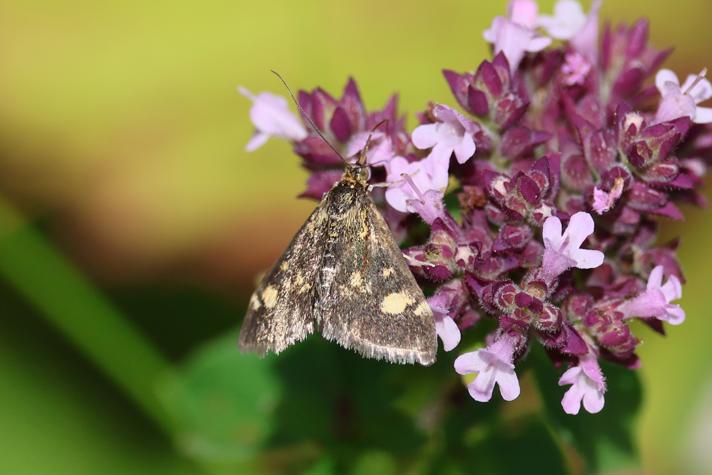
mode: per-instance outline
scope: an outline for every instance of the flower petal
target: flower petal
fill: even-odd
[[[438,143],[438,124],[424,124],[426,125],[421,125],[415,128],[412,133],[412,141],[416,148],[421,149],[426,149],[431,148]]]
[[[496,375],[496,379],[499,386],[500,393],[503,399],[507,401],[511,401],[517,398],[520,394],[520,387],[517,375],[513,370],[508,370],[504,371],[498,371]]]
[[[416,184],[423,186],[425,190],[434,190],[444,192],[447,187],[449,179],[448,171],[450,154],[442,154],[438,144],[433,150],[430,155],[421,161],[421,175],[415,177]]]
[[[245,150],[248,152],[252,152],[254,151],[266,143],[270,136],[266,133],[256,132],[248,142],[246,145]]]
[[[669,90],[666,86],[667,84],[671,83],[679,87],[679,81],[677,75],[672,71],[668,69],[660,69],[656,75],[655,82],[657,88],[660,93],[663,97],[668,94]]]
[[[391,186],[387,188],[385,194],[385,198],[388,204],[394,209],[400,212],[404,213],[408,213],[408,200],[414,199],[410,195],[405,192],[402,185],[400,186]]]
[[[659,265],[653,269],[649,275],[647,284],[646,288],[649,290],[658,289],[662,287],[663,274],[664,270],[663,266]]]
[[[562,239],[562,224],[558,217],[552,216],[545,220],[543,227],[542,234],[545,246],[552,249],[557,250],[559,249]]]
[[[238,92],[252,101],[254,101],[255,97],[253,93],[246,88],[238,85],[237,88]]]
[[[462,375],[482,371],[489,365],[482,360],[479,354],[479,350],[472,352],[465,353],[456,358],[454,363],[454,367],[457,373]]]
[[[677,325],[682,324],[685,320],[686,316],[685,312],[679,305],[673,304],[668,304],[665,309],[665,316],[660,318],[665,321],[671,325]]]
[[[504,17],[499,16],[494,18],[491,25],[489,29],[488,29],[483,32],[483,38],[489,43],[494,44],[497,40],[499,33],[500,28],[501,28]]]
[[[463,164],[470,158],[475,154],[476,148],[473,138],[469,133],[465,132],[464,136],[463,136],[461,141],[455,146],[454,152],[458,163]]]
[[[665,296],[666,300],[669,302],[676,300],[682,297],[682,289],[680,281],[677,276],[671,275],[668,279],[666,283],[661,287],[661,290]]]
[[[559,0],[556,5],[553,16],[542,15],[539,21],[539,25],[543,27],[552,38],[563,40],[569,40],[582,30],[586,23],[587,18],[580,3],[576,0]]]
[[[479,402],[487,402],[491,400],[493,391],[495,384],[495,369],[492,367],[488,367],[483,371],[477,374],[473,382],[468,385],[468,390],[473,399]]]
[[[702,107],[696,107],[694,116],[693,121],[698,124],[707,124],[712,123],[712,108]]]
[[[426,157],[426,160],[430,161],[432,166],[434,167],[433,170],[448,170],[451,156],[453,152],[453,148],[443,143],[437,143],[432,149],[428,157]]]
[[[563,237],[564,241],[567,241],[566,248],[570,250],[578,249],[583,243],[594,231],[594,222],[590,214],[585,212],[576,212],[571,218]]]
[[[562,407],[567,414],[576,415],[579,413],[582,399],[584,395],[582,388],[580,387],[578,383],[574,383],[566,392],[563,397],[561,403]]]
[[[509,5],[508,16],[513,22],[532,29],[537,26],[538,10],[537,2],[533,0],[512,0]]]
[[[584,391],[583,398],[583,405],[587,412],[594,414],[599,412],[603,409],[605,401],[603,392],[595,389],[592,387]]]
[[[599,267],[603,263],[605,256],[603,252],[596,250],[577,249],[579,250],[574,251],[572,257],[576,262],[576,267],[579,269],[593,269]]]
[[[558,382],[559,386],[575,384],[579,376],[582,371],[579,366],[573,366],[563,373]]]
[[[442,341],[443,345],[443,349],[447,352],[452,350],[459,344],[461,337],[460,331],[457,325],[453,319],[447,315],[435,321],[435,326],[436,332]]]
[[[525,52],[535,53],[543,50],[551,44],[552,40],[544,36],[537,35],[533,35],[528,42],[525,47]]]

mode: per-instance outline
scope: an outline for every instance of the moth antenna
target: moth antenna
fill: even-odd
[[[366,143],[359,156],[358,163],[359,167],[365,167],[366,163],[367,150],[368,151],[373,133],[382,125],[388,123],[388,119],[384,119],[379,122],[370,130]]]
[[[279,73],[274,70],[270,70],[282,83],[287,90],[291,98],[298,109],[311,128],[329,147],[342,161],[348,164],[349,163],[341,154],[325,137],[309,116],[300,105],[295,96],[283,77]]]

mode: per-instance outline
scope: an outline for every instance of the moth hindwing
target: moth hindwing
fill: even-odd
[[[327,194],[294,238],[287,250],[251,297],[246,317],[241,329],[239,342],[241,349],[262,354],[270,351],[278,353],[316,330],[326,338],[369,358],[381,359],[397,363],[418,363],[430,366],[435,360],[437,345],[432,313],[385,221],[371,199],[365,181],[351,168],[347,168],[344,177]]]

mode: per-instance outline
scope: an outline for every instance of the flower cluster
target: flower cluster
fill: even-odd
[[[420,124],[408,135],[394,96],[381,110],[367,112],[354,81],[350,79],[340,100],[320,89],[299,93],[300,108],[343,155],[350,158],[364,148],[368,131],[385,118],[388,125],[376,132],[367,158],[373,181],[389,185],[377,199],[398,239],[418,242],[423,224],[407,217],[417,213],[428,226],[429,236],[403,253],[427,294],[445,351],[456,349],[464,331],[489,319],[495,326],[484,347],[461,355],[454,361],[457,374],[477,374],[467,388],[476,401],[490,401],[496,385],[505,401],[517,398],[520,392],[516,367],[533,344],[540,343],[557,365],[566,365],[558,384],[569,387],[561,402],[566,413],[597,412],[603,409],[606,385],[599,361],[603,359],[634,369],[640,364],[635,350],[640,342],[628,325],[635,318],[664,334],[663,324],[682,324],[686,313],[674,302],[681,297],[682,274],[675,255],[676,244],[657,243],[658,218],[682,219],[679,203],[704,204],[700,189],[712,151],[712,110],[698,105],[712,96],[712,86],[703,71],[680,82],[674,72],[660,68],[670,50],[659,51],[648,44],[648,22],[641,20],[631,26],[607,27],[599,38],[599,0],[586,14],[577,0],[559,0],[552,15],[540,14],[535,0],[511,0],[507,15],[495,18],[483,38],[492,44],[493,58],[466,72],[442,71],[459,109],[443,104],[431,104],[418,116]],[[242,90],[253,102],[251,117],[257,131],[247,148],[254,149],[272,135],[289,140],[311,174],[304,196],[319,198],[340,178],[342,163],[335,153],[288,108],[284,99],[265,93],[255,96]]]

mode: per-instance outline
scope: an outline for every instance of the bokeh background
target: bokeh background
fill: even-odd
[[[201,458],[230,459],[203,439],[174,433],[170,413],[178,404],[197,426],[215,424],[180,393],[170,375],[210,353],[225,364],[237,399],[270,383],[252,375],[257,360],[233,363],[238,324],[256,276],[275,260],[315,203],[297,198],[306,176],[286,143],[271,141],[254,154],[243,152],[252,130],[248,117],[249,102],[234,90],[238,83],[254,91],[284,92],[268,70],[277,68],[295,89],[321,86],[338,95],[348,75],[356,77],[367,105],[378,108],[394,90],[400,92],[401,109],[413,114],[430,100],[453,103],[440,69],[470,70],[489,53],[480,34],[505,7],[505,0],[383,1],[165,1],[7,0],[0,4],[0,378],[0,473],[29,474],[201,473]],[[665,224],[665,236],[681,236],[680,258],[688,280],[682,301],[689,319],[662,338],[642,329],[642,409],[633,429],[643,468],[622,470],[626,473],[712,473],[712,369],[710,365],[712,254],[709,237],[712,227],[708,210],[686,209],[686,222]],[[604,3],[602,17],[617,22],[649,17],[655,46],[676,48],[667,65],[682,75],[712,65],[709,0],[612,0]],[[262,430],[256,414],[245,414],[246,432],[235,436],[249,446]],[[232,413],[224,400],[214,400],[211,414]],[[193,385],[210,385],[210,371],[194,376]],[[293,367],[291,374],[310,373],[313,367]],[[616,405],[616,394],[607,394],[607,409]],[[232,435],[230,426],[205,429]],[[474,403],[463,407],[475,414],[483,409]],[[550,12],[554,1],[540,1],[542,9]]]

